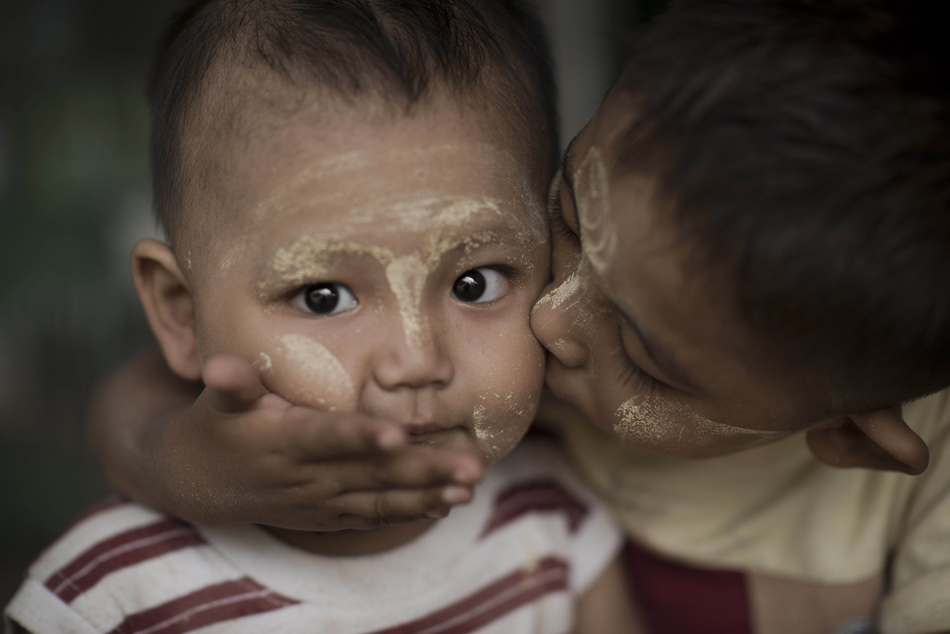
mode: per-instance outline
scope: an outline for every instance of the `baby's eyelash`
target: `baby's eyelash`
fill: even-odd
[[[648,374],[636,365],[629,357],[624,350],[622,338],[618,329],[618,340],[615,353],[619,366],[619,378],[622,384],[625,385],[632,383],[634,388],[641,391],[648,391],[651,393],[661,392],[667,388],[667,385]]]

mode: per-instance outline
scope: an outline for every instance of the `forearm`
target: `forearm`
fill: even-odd
[[[633,594],[630,589],[621,561],[618,556],[594,583],[580,600],[578,607],[578,618],[574,634],[645,634],[648,630],[641,616]]]
[[[187,382],[174,375],[168,368],[157,348],[137,356],[125,364],[104,382],[94,394],[89,408],[86,427],[88,443],[99,461],[108,484],[118,493],[166,512],[160,493],[148,484],[152,482],[150,465],[154,465],[156,458],[147,451],[151,447],[163,447],[164,443],[156,442],[156,437],[164,432],[166,423],[173,415],[183,413],[194,401],[200,392],[200,384]]]

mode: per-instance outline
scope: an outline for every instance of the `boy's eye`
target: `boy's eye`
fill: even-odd
[[[305,306],[310,312],[320,315],[335,315],[346,311],[354,307],[357,302],[351,291],[344,285],[337,283],[322,283],[306,287],[302,293],[302,299]]]
[[[452,289],[452,296],[460,301],[470,303],[483,303],[492,301],[500,296],[504,291],[507,285],[507,280],[503,274],[494,269],[482,267],[468,271],[457,278]]]

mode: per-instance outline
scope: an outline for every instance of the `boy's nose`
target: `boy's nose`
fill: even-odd
[[[454,377],[454,365],[448,353],[437,337],[433,336],[429,328],[423,328],[423,336],[409,341],[402,332],[392,333],[381,344],[375,357],[373,373],[376,381],[382,389],[391,390],[406,388],[439,387],[448,385]]]
[[[568,367],[580,367],[586,363],[589,355],[585,345],[582,330],[577,323],[578,316],[572,308],[573,301],[566,306],[558,302],[556,294],[561,285],[555,282],[546,286],[541,297],[532,309],[530,323],[534,336],[560,363]]]

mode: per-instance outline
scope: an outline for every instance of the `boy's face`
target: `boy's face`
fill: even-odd
[[[802,422],[802,413],[829,407],[824,394],[790,369],[780,373],[757,355],[753,337],[730,312],[730,300],[705,285],[705,276],[686,269],[688,247],[663,218],[663,203],[655,198],[650,178],[617,172],[611,143],[624,127],[625,120],[612,95],[568,149],[563,168],[552,189],[553,243],[553,282],[532,312],[534,333],[550,353],[546,379],[551,390],[597,424],[629,444],[659,453],[689,458],[718,455],[785,437],[818,421]]]
[[[405,423],[416,442],[474,451],[489,463],[514,447],[532,419],[542,388],[544,356],[529,328],[529,311],[548,278],[549,255],[541,184],[530,181],[527,156],[517,154],[517,145],[486,133],[483,117],[465,116],[451,105],[428,108],[411,117],[370,124],[353,117],[333,123],[314,123],[299,115],[231,152],[229,165],[194,204],[217,205],[230,218],[201,253],[178,254],[195,262],[190,274],[200,359],[226,351],[254,359],[268,388],[293,402],[322,409],[357,410]]]

